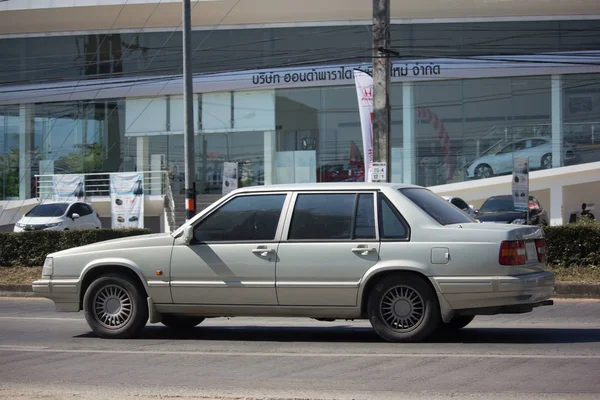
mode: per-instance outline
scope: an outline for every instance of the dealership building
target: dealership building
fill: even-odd
[[[391,93],[391,182],[424,185],[443,195],[458,195],[477,208],[490,195],[510,194],[513,157],[529,157],[531,192],[548,211],[552,225],[565,223],[585,203],[600,203],[600,8],[597,0],[474,2],[470,0],[391,0],[391,49],[399,55],[393,59]],[[109,173],[137,171],[145,174],[146,227],[166,231],[178,224],[183,206],[183,132],[181,0],[9,0],[0,3],[0,224],[6,229],[50,191],[47,183],[60,174],[85,174],[86,198],[107,222],[110,212],[106,181]],[[368,69],[372,61],[372,0],[192,0],[196,186],[200,205],[222,196],[224,164],[237,162],[239,186],[300,182],[360,181],[364,177],[361,127],[353,69]]]

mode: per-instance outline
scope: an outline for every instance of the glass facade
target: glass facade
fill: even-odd
[[[523,72],[518,66],[507,67],[505,76],[394,82],[391,89],[391,181],[431,186],[511,174],[513,156],[529,156],[532,170],[600,161],[600,74],[544,74]],[[299,182],[364,181],[362,136],[355,88],[351,79],[345,85],[273,88],[266,90],[238,90],[196,94],[196,185],[199,194],[222,194],[224,163],[238,163],[238,186]],[[183,104],[181,96],[152,96],[45,103],[41,98],[30,104],[0,106],[0,199],[35,197],[35,175],[102,172],[168,170],[174,192],[183,194]],[[7,62],[0,64],[0,89],[6,85],[91,78],[115,77],[180,73],[181,61],[180,36],[169,33],[140,34],[68,36],[0,40],[0,53]],[[194,57],[194,72],[205,73],[287,66],[341,64],[370,59],[370,30],[357,25],[332,27],[255,29],[215,31],[202,47],[202,57]],[[484,55],[514,55],[561,51],[600,50],[600,43],[596,39],[600,21],[525,22],[393,25],[394,47],[407,57],[474,57]],[[207,32],[194,32],[194,42],[201,43]],[[562,143],[560,154],[553,145],[558,140]]]

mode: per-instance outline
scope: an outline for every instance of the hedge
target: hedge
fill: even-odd
[[[580,266],[600,266],[600,222],[591,220],[560,226],[544,227],[547,243],[547,263],[563,267]]]
[[[66,249],[111,239],[147,234],[152,231],[145,229],[118,230],[103,229],[70,231],[40,231],[21,233],[0,233],[0,266],[41,266],[47,254]],[[549,264],[565,267],[576,266],[600,266],[600,221],[585,221],[574,224],[559,226],[544,227],[547,243],[547,260]]]
[[[50,253],[107,240],[152,233],[150,229],[94,229],[92,230],[66,231],[39,231],[16,233],[0,233],[0,266],[39,266],[43,265],[46,255]]]

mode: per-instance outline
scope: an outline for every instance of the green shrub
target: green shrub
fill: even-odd
[[[600,265],[600,222],[592,220],[578,222],[578,223],[559,226],[544,227],[547,241],[547,259],[548,263],[562,267]]]
[[[151,233],[150,229],[95,229],[93,230],[67,231],[40,231],[17,233],[0,233],[0,266],[42,266],[47,254],[71,248],[108,240]]]

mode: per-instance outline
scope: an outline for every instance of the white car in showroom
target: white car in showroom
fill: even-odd
[[[468,179],[475,179],[488,178],[494,176],[512,173],[513,169],[513,161],[515,157],[528,158],[530,170],[547,169],[552,168],[552,144],[550,138],[542,137],[532,137],[511,142],[497,150],[491,150],[473,161],[466,166],[466,174]],[[565,142],[563,152],[563,160],[565,164],[572,163],[576,158],[576,154],[575,145]]]
[[[69,230],[92,229],[97,229],[101,228],[101,222],[98,215],[94,210],[90,204],[83,202],[45,202],[37,205],[24,215],[14,226],[14,232],[20,232],[42,230]]]
[[[268,317],[304,317],[327,321],[338,319],[367,319],[382,338],[394,342],[423,341],[437,330],[448,331],[464,328],[477,315],[531,312],[535,307],[551,305],[556,275],[546,270],[546,241],[541,227],[500,224],[481,224],[442,198],[423,187],[395,184],[349,183],[251,186],[233,191],[173,232],[106,241],[50,254],[46,257],[41,279],[32,283],[34,293],[54,300],[57,311],[84,312],[88,324],[96,335],[107,338],[127,338],[139,335],[148,321],[177,330],[192,329],[206,318],[241,316]]]

